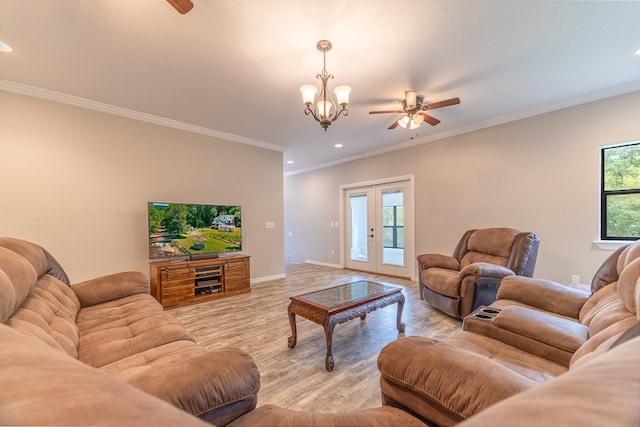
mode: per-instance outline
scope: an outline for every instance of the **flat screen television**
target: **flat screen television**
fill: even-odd
[[[221,205],[168,203],[148,202],[149,258],[154,259],[181,257],[202,258],[213,257],[230,252],[237,252],[242,250],[242,229],[241,210],[240,206]]]

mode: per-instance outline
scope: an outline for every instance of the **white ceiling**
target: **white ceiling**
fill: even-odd
[[[194,0],[195,7],[182,16],[165,0],[0,0],[0,39],[15,50],[10,53],[0,53],[0,89],[45,97],[283,151],[286,173],[307,170],[444,137],[614,95],[640,90],[640,55],[633,54],[640,48],[640,2],[622,1],[369,0]],[[319,84],[315,77],[322,69],[322,55],[315,47],[320,39],[329,39],[334,47],[327,55],[327,71],[335,76],[329,88],[345,84],[352,87],[349,115],[338,119],[326,132],[310,117],[305,116],[299,88],[302,84]],[[414,90],[425,96],[425,104],[459,96],[462,104],[430,112],[442,122],[433,128],[426,123],[416,130],[386,128],[401,115],[369,115],[367,111],[398,109],[405,90]],[[339,142],[345,145],[339,150],[332,146]]]

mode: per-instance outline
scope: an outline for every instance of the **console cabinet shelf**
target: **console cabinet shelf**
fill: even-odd
[[[165,308],[173,308],[230,296],[250,292],[250,255],[234,255],[208,259],[177,261],[162,261],[150,263],[151,293]]]

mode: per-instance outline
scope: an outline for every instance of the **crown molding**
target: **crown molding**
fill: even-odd
[[[240,143],[275,151],[284,152],[286,148],[278,145],[204,127],[136,111],[57,92],[0,79],[0,90],[38,98],[83,108],[168,127],[221,139],[228,141]]]
[[[412,140],[399,143],[377,150],[367,152],[334,161],[316,165],[302,169],[285,173],[285,176],[300,174],[341,164],[368,157],[371,157],[440,140],[451,137],[523,119],[583,104],[633,92],[640,90],[640,80],[626,85],[615,87],[600,91],[560,101],[486,120],[455,128]]]

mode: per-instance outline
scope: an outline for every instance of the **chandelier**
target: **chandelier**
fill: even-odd
[[[325,130],[341,115],[347,116],[348,114],[346,107],[349,101],[349,96],[351,89],[349,86],[339,86],[334,89],[337,101],[336,104],[327,92],[327,81],[335,77],[326,71],[326,52],[332,49],[331,41],[326,40],[322,40],[317,43],[317,49],[323,53],[323,71],[315,76],[322,81],[321,91],[319,95],[317,104],[315,106],[316,110],[315,113],[311,105],[314,104],[317,88],[312,85],[305,85],[300,88],[304,103],[306,107],[304,111],[306,115],[311,115],[321,126]],[[336,111],[331,113],[332,108]]]

